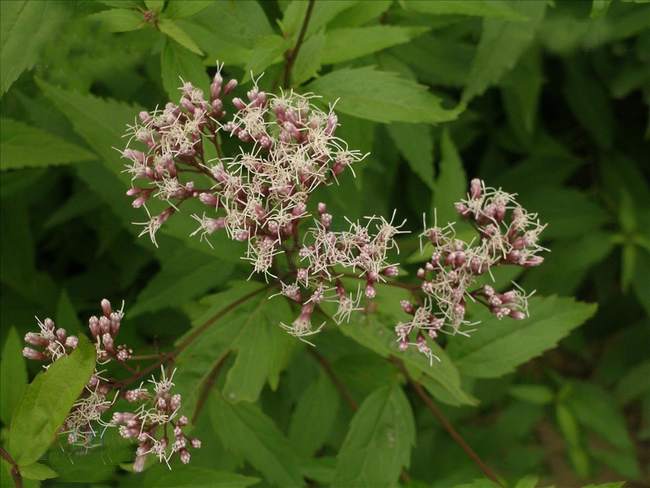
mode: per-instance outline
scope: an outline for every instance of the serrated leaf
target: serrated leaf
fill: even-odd
[[[433,137],[429,126],[422,124],[416,124],[394,123],[387,126],[388,131],[395,144],[407,161],[413,172],[417,174],[427,186],[434,189],[434,172]]]
[[[499,81],[505,73],[512,69],[533,40],[537,28],[544,17],[546,2],[514,2],[510,5],[529,19],[521,22],[491,19],[484,19],[483,24],[483,31],[462,98],[464,103],[481,94],[491,85]]]
[[[66,6],[63,2],[51,1],[45,2],[29,0],[0,2],[0,71],[1,75],[0,88],[0,96],[4,94],[23,71],[33,67],[43,46],[56,34],[67,15]]]
[[[325,442],[329,438],[337,416],[340,402],[339,395],[331,381],[325,374],[321,373],[316,381],[307,387],[299,399],[290,423],[288,436],[291,443],[307,456],[312,456]]]
[[[333,487],[346,487],[354,485],[378,487],[391,487],[396,485],[402,468],[409,466],[411,449],[415,444],[415,425],[410,405],[399,385],[381,387],[365,399],[351,421],[349,430],[337,456],[337,467]]]
[[[411,349],[405,352],[399,351],[394,332],[394,328],[397,323],[404,320],[404,316],[399,304],[400,300],[410,298],[405,290],[379,285],[375,300],[378,304],[376,312],[361,315],[357,320],[352,320],[350,324],[342,325],[339,330],[344,334],[383,357],[388,358],[393,355],[403,361],[412,374],[426,375],[427,379],[433,385],[428,390],[443,402],[455,405],[476,403],[474,399],[462,390],[458,371],[443,349],[435,343],[429,344],[433,352],[441,360],[430,363],[428,359],[421,354]],[[327,303],[323,308],[328,309]]]
[[[290,443],[269,417],[259,410],[257,406],[246,403],[241,403],[236,406],[230,405],[220,394],[213,394],[211,402],[211,418],[215,429],[225,447],[243,456],[253,467],[259,471],[272,483],[282,486],[301,486],[305,484],[300,472],[298,457]]]
[[[27,370],[24,358],[22,354],[23,343],[17,332],[15,327],[11,327],[8,331],[2,349],[2,355],[0,359],[0,387],[1,391],[0,398],[0,419],[4,425],[8,425],[15,410],[20,401],[28,382]]]
[[[322,54],[322,64],[329,64],[339,63],[374,53],[393,46],[405,43],[427,31],[427,28],[391,26],[387,25],[377,25],[368,27],[331,29],[327,32],[325,45]]]
[[[213,470],[201,467],[187,466],[175,467],[172,471],[159,469],[146,472],[143,485],[146,487],[159,488],[243,488],[259,483],[259,479],[234,473]]]
[[[501,19],[513,21],[522,21],[527,19],[525,13],[513,8],[508,2],[501,0],[440,0],[432,1],[410,0],[403,0],[404,8],[418,12],[433,15],[462,15]]]
[[[144,27],[146,23],[142,14],[135,10],[120,8],[102,11],[88,16],[88,20],[98,22],[110,32],[126,32],[136,30]]]
[[[9,438],[9,451],[16,462],[20,465],[28,465],[37,461],[48,448],[77,398],[87,383],[95,368],[95,347],[83,336],[79,336],[79,345],[71,354],[56,361],[45,371],[40,373],[27,388],[17,407],[11,422]]]
[[[439,174],[434,186],[434,205],[437,222],[442,224],[456,220],[457,214],[455,210],[454,203],[465,196],[468,186],[467,177],[464,170],[462,161],[447,129],[442,131],[441,142],[441,159],[439,165]]]
[[[162,18],[158,23],[158,29],[165,34],[180,44],[194,53],[199,55],[203,55],[203,53],[199,47],[186,31],[173,21],[169,19]]]
[[[0,166],[1,170],[68,164],[95,159],[95,155],[82,147],[64,140],[38,128],[6,118],[1,118],[0,144]]]
[[[215,0],[168,0],[164,13],[167,17],[175,19],[178,18],[183,18],[192,16],[200,12],[215,3]]]
[[[555,346],[557,342],[594,315],[598,305],[578,302],[570,298],[552,297],[534,297],[529,301],[530,317],[520,321],[508,319],[498,320],[482,307],[472,316],[472,320],[480,320],[480,324],[470,338],[456,337],[447,348],[448,353],[463,374],[480,378],[492,378],[501,376],[513,370],[521,364]]]
[[[58,476],[56,472],[46,465],[39,463],[34,463],[24,466],[20,466],[20,473],[25,479],[34,480],[44,480],[54,478]]]
[[[362,25],[378,17],[389,8],[394,0],[374,0],[372,1],[361,1],[340,13],[332,21],[328,23],[328,28],[357,27]]]
[[[436,123],[454,120],[460,112],[458,108],[449,110],[442,108],[440,99],[428,91],[426,87],[409,80],[405,80],[395,73],[379,71],[370,66],[360,68],[345,68],[331,72],[309,84],[307,89],[323,96],[330,101],[339,100],[336,108],[342,112],[361,118],[387,123],[388,122]]]
[[[175,101],[179,96],[179,88],[183,82],[188,81],[198,88],[202,89],[206,95],[209,89],[209,79],[202,61],[196,54],[183,47],[172,39],[168,39],[161,53],[161,72],[163,85],[170,99]]]

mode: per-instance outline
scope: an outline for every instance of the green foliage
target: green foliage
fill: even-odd
[[[47,450],[56,433],[93,372],[95,364],[95,347],[84,338],[80,338],[78,348],[71,354],[58,360],[45,371],[40,373],[32,383],[28,386],[15,410],[11,421],[8,448],[12,456],[19,466],[29,467]],[[34,466],[32,472],[36,473],[44,471]]]
[[[18,466],[24,486],[225,487],[270,486],[495,488],[437,420],[440,414],[509,487],[582,486],[586,488],[619,488],[648,480],[642,444],[650,438],[650,363],[648,357],[650,301],[650,177],[648,166],[650,79],[650,6],[647,1],[605,0],[316,0],[300,47],[297,43],[310,3],[304,0],[100,0],[91,2],[0,0],[0,237],[0,387],[1,444]],[[196,229],[190,214],[203,214],[204,205],[183,205],[161,230],[157,247],[137,236],[143,216],[123,195],[132,182],[124,170],[125,127],[143,110],[179,100],[182,81],[190,81],[206,93],[220,63],[224,78],[240,80],[235,95],[244,100],[254,78],[261,90],[291,89],[320,96],[319,104],[335,103],[339,124],[336,135],[369,157],[333,185],[319,189],[308,204],[313,215],[317,201],[326,202],[336,228],[368,214],[408,220],[391,262],[401,262],[399,286],[380,284],[373,304],[339,326],[327,325],[321,334],[307,337],[315,349],[285,333],[300,307],[280,296],[279,280],[262,281],[240,258],[247,248],[216,232],[208,244],[188,235]],[[427,225],[454,221],[458,239],[477,239],[475,229],[458,219],[454,206],[475,176],[512,193],[547,226],[542,234],[545,262],[537,268],[495,267],[478,280],[502,292],[513,288],[513,279],[531,293],[529,319],[498,321],[483,305],[466,297],[471,337],[440,335],[431,348],[440,361],[397,348],[394,326],[409,319],[399,300],[414,300],[417,270],[430,256],[432,245],[417,243],[424,211]],[[144,370],[156,373],[161,358],[172,371],[192,433],[204,442],[188,465],[147,463],[144,473],[132,473],[133,446],[109,428],[88,451],[68,447],[58,431],[94,368],[95,354],[84,324],[104,296],[126,311],[119,339],[134,349],[133,372],[111,362],[104,374],[124,380]],[[77,351],[44,370],[21,356],[24,334],[33,328],[33,316],[47,316],[81,340]],[[336,313],[335,304],[324,302],[312,318],[315,327]],[[2,486],[14,486],[6,458],[0,469]],[[298,49],[288,83],[284,88],[286,62]],[[277,274],[285,284],[293,282],[293,267]],[[348,292],[365,284],[342,276]],[[117,397],[114,409],[124,412],[127,402]],[[433,400],[433,412],[420,396],[421,391]]]

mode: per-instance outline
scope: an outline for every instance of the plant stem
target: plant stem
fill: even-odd
[[[352,411],[357,411],[359,407],[344,383],[342,383],[336,375],[329,361],[323,356],[313,347],[309,347],[308,350],[311,354],[320,364],[342,397],[349,406]]]
[[[305,37],[308,26],[313,10],[315,4],[315,0],[309,0],[302,26],[297,39],[295,47],[293,49],[289,49],[285,54],[286,63],[285,64],[283,86],[286,88],[290,88],[291,72],[296,59]]]
[[[210,390],[216,381],[223,366],[231,351],[226,351],[219,359],[206,378],[202,386],[192,418],[192,423],[195,424],[201,411],[203,408],[208,397]]]
[[[421,385],[410,376],[402,361],[392,356],[391,360],[402,372],[416,393],[452,438],[463,450],[468,456],[479,468],[484,474],[489,479],[501,486],[505,486],[498,476],[479,456],[464,439],[460,433],[456,430],[442,412],[424,390]]]
[[[19,466],[11,456],[4,448],[0,447],[0,456],[8,462],[11,466],[11,475],[15,484],[16,488],[22,488],[23,484],[21,475],[19,470]]]

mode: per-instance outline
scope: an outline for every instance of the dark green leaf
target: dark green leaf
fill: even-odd
[[[0,170],[30,167],[41,167],[74,163],[95,159],[94,154],[79,146],[69,142],[42,130],[17,121],[3,118],[0,122],[2,126],[0,141]]]
[[[8,330],[2,350],[2,356],[0,359],[0,377],[1,381],[0,408],[0,420],[6,425],[8,425],[26,387],[28,382],[27,371],[22,352],[23,343],[14,326]]]
[[[429,126],[420,124],[392,123],[387,128],[389,133],[395,144],[407,161],[412,170],[432,189],[434,186],[434,169],[433,140],[431,131]]]
[[[181,467],[176,467],[171,471],[164,469],[146,473],[144,487],[167,488],[244,488],[258,483],[259,479],[238,474],[191,466],[185,466]]]
[[[401,78],[395,73],[378,71],[371,67],[347,68],[334,71],[309,84],[309,89],[331,101],[340,99],[336,107],[342,112],[362,118],[386,123],[396,121],[418,123],[418,122],[435,123],[456,119],[459,109],[448,110],[441,107],[441,101],[423,86]]]
[[[168,0],[167,5],[164,12],[165,16],[172,18],[183,18],[192,16],[200,12],[215,3],[215,0]]]
[[[501,0],[440,0],[432,1],[410,0],[403,0],[406,8],[421,13],[436,15],[463,15],[502,19],[514,21],[522,21],[527,19],[526,13],[515,8],[508,2]]]
[[[179,88],[183,82],[190,81],[195,86],[201,89],[207,95],[209,88],[209,80],[204,66],[201,60],[198,56],[171,39],[168,39],[161,53],[161,69],[163,85],[171,100],[176,100],[179,96]]]
[[[415,444],[415,426],[410,405],[406,397],[398,385],[382,387],[367,397],[353,417],[350,428],[337,457],[338,462],[333,487],[346,487],[355,485],[377,487],[391,487],[396,485],[402,468],[409,466],[411,449]]]
[[[441,141],[441,149],[440,172],[434,186],[434,215],[439,223],[444,226],[446,222],[454,221],[457,216],[454,205],[454,203],[465,196],[468,186],[467,177],[461,160],[457,150],[450,136],[449,132],[445,129],[442,134]]]

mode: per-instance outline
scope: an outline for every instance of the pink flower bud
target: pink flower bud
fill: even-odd
[[[233,91],[236,87],[238,83],[236,79],[232,79],[228,81],[223,90],[224,95],[225,95]]]
[[[472,199],[478,199],[481,197],[482,191],[482,183],[480,179],[476,178],[475,178],[471,180],[470,185],[470,195]]]
[[[26,358],[31,360],[35,360],[42,361],[48,358],[41,352],[31,348],[27,347],[25,347],[22,351],[22,355]]]

